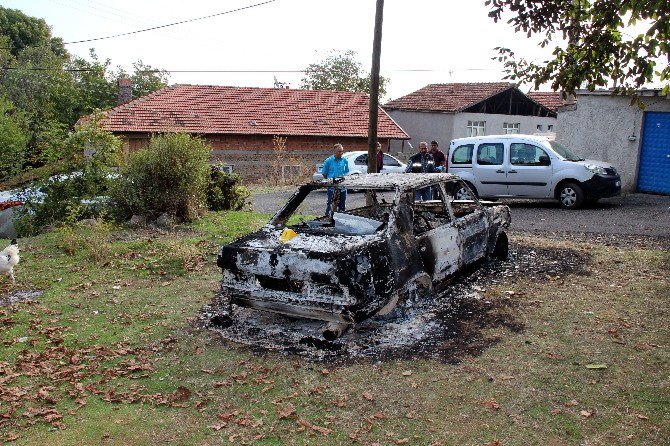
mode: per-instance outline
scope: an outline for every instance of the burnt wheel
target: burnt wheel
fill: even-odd
[[[495,246],[491,254],[491,258],[502,261],[507,260],[509,253],[509,245],[508,238],[505,232],[501,232],[497,237]]]
[[[558,196],[560,203],[561,207],[568,209],[578,209],[583,205],[584,201],[584,194],[582,188],[578,184],[574,183],[566,183],[561,186],[559,190]]]

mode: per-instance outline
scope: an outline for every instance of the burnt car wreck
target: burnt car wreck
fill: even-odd
[[[221,248],[217,262],[223,273],[220,291],[214,299],[212,325],[226,327],[234,322],[234,305],[278,313],[294,317],[315,319],[327,322],[322,335],[328,340],[334,340],[350,326],[377,314],[387,314],[404,298],[420,296],[424,291],[442,291],[458,271],[486,257],[505,259],[508,253],[507,229],[510,223],[509,207],[476,200],[455,200],[456,192],[466,186],[459,177],[449,174],[372,174],[310,183],[300,187],[281,210],[264,227]],[[309,193],[335,187],[334,202],[339,199],[339,188],[364,190],[368,195],[367,205],[305,221],[298,216],[301,205]],[[432,200],[415,200],[415,192],[430,187]]]

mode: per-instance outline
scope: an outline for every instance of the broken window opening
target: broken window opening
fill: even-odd
[[[322,192],[323,188],[316,188],[303,193],[296,193],[279,215],[269,223],[277,228],[289,227],[297,233],[306,232],[304,233],[339,235],[370,235],[385,229],[393,211],[398,193],[395,189],[370,190],[372,198],[372,204],[348,209],[344,212],[333,211],[332,215],[319,217],[300,215],[301,205],[310,193],[317,189]],[[335,194],[331,206],[333,210],[337,209],[338,194]]]

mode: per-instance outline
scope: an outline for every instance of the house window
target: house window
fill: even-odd
[[[467,131],[467,135],[468,137],[473,136],[483,136],[485,133],[485,121],[468,121]]]
[[[547,126],[547,128],[549,132],[553,132],[554,130],[554,125],[551,125],[551,124]]]
[[[503,126],[503,134],[516,134],[520,133],[520,123],[504,123]]]
[[[541,124],[539,124],[536,126],[537,130],[537,131],[542,132],[543,130],[543,125]]]

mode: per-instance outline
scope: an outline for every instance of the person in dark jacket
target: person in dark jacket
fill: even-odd
[[[431,147],[429,152],[433,157],[435,164],[435,170],[438,172],[446,172],[447,170],[445,153],[438,149],[438,145],[439,145],[437,141],[433,140],[431,143]]]
[[[409,159],[408,164],[406,169],[406,173],[435,173],[435,163],[432,155],[428,151],[428,147],[427,142],[419,142],[419,153],[412,155]],[[431,191],[429,186],[415,191],[415,201],[422,200],[426,201],[431,199]]]
[[[382,171],[383,167],[383,154],[382,150],[381,143],[377,142],[377,153],[376,151],[377,161],[376,159],[377,168],[376,172],[379,173]]]

